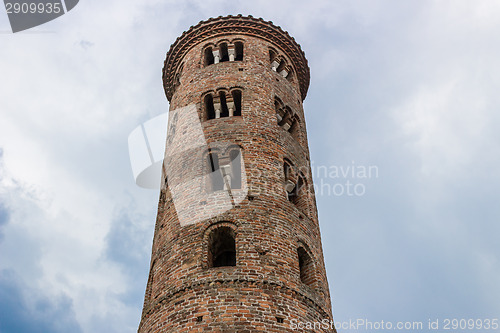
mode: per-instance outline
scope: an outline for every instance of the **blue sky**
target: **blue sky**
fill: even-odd
[[[160,79],[166,51],[182,32],[207,17],[243,13],[270,20],[289,32],[303,47],[311,69],[311,83],[305,107],[311,159],[317,167],[377,166],[378,177],[316,177],[315,184],[361,184],[364,195],[339,195],[316,192],[325,258],[336,321],[363,318],[373,321],[423,321],[450,318],[500,318],[500,244],[497,239],[500,232],[500,133],[500,60],[500,3],[492,1],[282,1],[107,1],[85,0],[63,17],[24,33],[11,34],[6,13],[0,9],[0,310],[0,333],[49,332],[135,332],[139,322],[148,271],[158,192],[136,187],[129,162],[127,142],[129,133],[140,124],[169,110]]]

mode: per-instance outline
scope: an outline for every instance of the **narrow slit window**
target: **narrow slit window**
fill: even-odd
[[[211,94],[207,94],[204,98],[204,102],[206,118],[207,120],[211,119],[215,119],[215,111],[214,107],[213,98]]]
[[[238,61],[242,61],[243,59],[243,43],[241,42],[236,42],[234,43],[235,47],[235,60]]]
[[[229,112],[227,104],[226,96],[225,92],[221,91],[220,93],[219,91],[219,96],[221,104],[221,113],[220,117],[227,117],[229,116]]]
[[[229,61],[229,58],[228,47],[227,43],[222,43],[220,46],[220,62],[224,62]]]
[[[303,200],[302,196],[304,195],[303,191],[304,185],[305,182],[303,177],[299,176],[297,180],[297,183],[295,187],[291,193],[289,193],[289,197],[290,201],[294,203],[295,205],[299,205],[301,204]]]
[[[234,103],[235,110],[234,111],[234,116],[241,116],[242,114],[241,110],[242,108],[242,94],[240,90],[235,90],[233,91],[232,92],[232,96]]]

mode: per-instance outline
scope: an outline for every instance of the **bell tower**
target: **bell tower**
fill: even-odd
[[[323,256],[310,162],[303,106],[309,84],[309,66],[299,44],[286,32],[271,22],[239,15],[207,19],[191,27],[174,42],[167,54],[163,70],[163,85],[170,104],[168,132],[159,204],[151,257],[151,263],[139,333],[180,332],[311,332],[304,325],[317,323],[313,330],[317,332],[334,332],[333,328],[318,323],[332,322],[331,304]]]

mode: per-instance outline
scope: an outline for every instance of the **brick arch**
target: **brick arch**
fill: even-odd
[[[299,270],[299,278],[301,282],[311,288],[316,289],[318,286],[318,272],[317,268],[316,259],[313,253],[307,243],[303,239],[298,239],[296,243],[297,259],[297,263]]]
[[[216,118],[215,117],[215,110],[213,107],[213,100],[216,94],[216,92],[212,90],[202,93],[201,98],[202,111],[201,120],[203,121]]]
[[[216,43],[217,46],[220,46],[220,44],[225,43],[229,45],[230,44],[230,40],[227,38],[221,38],[223,39],[219,39]]]
[[[228,91],[232,92],[234,90],[238,90],[242,91],[246,89],[242,86],[234,86],[228,89],[230,90]]]
[[[180,78],[182,75],[184,67],[184,63],[185,62],[181,63],[181,64],[176,72],[174,81],[175,81],[174,83],[176,87],[177,88],[180,84]]]
[[[246,41],[246,39],[239,37],[231,39],[231,43],[233,44],[237,42],[245,43]]]
[[[224,155],[227,156],[228,152],[229,154],[231,150],[239,149],[241,151],[245,150],[243,149],[245,148],[238,144],[231,144],[231,145],[227,147],[224,151]]]
[[[216,110],[220,109],[220,118],[236,116],[242,116],[242,105],[244,88],[239,86],[228,88],[222,87],[204,92],[201,96],[202,104],[201,121],[204,121],[217,118],[217,114]],[[207,99],[210,94],[211,97]]]
[[[202,62],[202,66],[208,66],[214,63],[214,60],[212,52],[215,47],[216,47],[215,44],[211,43],[207,43],[201,50],[202,50],[202,58],[201,56]]]
[[[214,258],[213,257],[214,253],[211,253],[211,246],[215,245],[210,243],[214,241],[212,237],[217,230],[222,228],[230,230],[231,235],[234,239],[235,263],[236,267],[238,260],[238,245],[237,241],[238,229],[237,225],[233,222],[225,220],[211,223],[203,232],[203,248],[202,267],[206,269],[216,267],[213,262]]]
[[[223,87],[219,87],[218,89],[217,87],[215,91],[218,95],[221,92],[223,92],[227,94],[229,93],[230,89]]]

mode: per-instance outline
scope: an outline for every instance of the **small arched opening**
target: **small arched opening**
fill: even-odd
[[[242,114],[242,94],[241,90],[232,90],[231,93],[234,104],[234,116],[241,116]]]
[[[243,43],[241,42],[236,42],[234,43],[235,49],[235,61],[242,61],[243,59]]]
[[[207,47],[204,52],[204,65],[207,66],[213,64],[214,64],[214,60],[213,51],[212,47]]]
[[[224,62],[229,61],[229,58],[228,47],[227,43],[223,43],[219,45],[220,51],[220,62]]]
[[[206,94],[204,98],[204,99],[205,119],[209,120],[210,119],[215,119],[215,114],[214,103],[212,94]]]
[[[312,287],[315,282],[315,272],[314,263],[311,257],[307,251],[303,246],[299,246],[297,250],[299,270],[300,276],[300,281],[305,284]]]
[[[225,227],[219,227],[211,231],[208,237],[208,267],[215,267],[236,266],[236,248],[235,233],[233,229],[229,227],[223,226]]]

